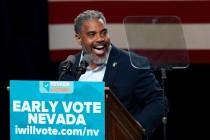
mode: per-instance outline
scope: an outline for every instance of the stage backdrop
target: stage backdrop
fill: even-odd
[[[73,54],[79,51],[80,47],[75,42],[73,38],[74,37],[73,22],[75,17],[81,12],[85,10],[90,9],[98,10],[104,13],[107,19],[108,27],[112,42],[116,45],[121,48],[128,48],[126,36],[125,31],[123,24],[123,19],[127,16],[176,16],[180,17],[182,24],[183,32],[185,39],[187,50],[189,53],[191,63],[210,63],[210,42],[209,38],[210,34],[210,1],[200,0],[179,0],[175,1],[165,0],[132,0],[134,1],[124,0],[121,1],[117,0],[113,1],[109,0],[48,0],[49,28],[49,42],[51,59],[54,61],[59,61],[65,59],[69,54]]]

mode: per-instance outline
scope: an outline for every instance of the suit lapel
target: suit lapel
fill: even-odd
[[[112,44],[112,48],[109,56],[108,61],[106,68],[105,74],[103,80],[105,82],[105,86],[109,86],[108,87],[112,86],[113,83],[116,76],[117,72],[119,69],[118,69],[120,65],[119,66],[120,61],[119,63],[119,58],[120,54],[118,49],[114,46]]]

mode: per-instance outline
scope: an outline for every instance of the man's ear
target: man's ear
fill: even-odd
[[[80,45],[81,45],[81,39],[80,35],[76,33],[74,38],[76,42]]]

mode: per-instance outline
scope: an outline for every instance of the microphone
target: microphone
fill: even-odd
[[[88,65],[87,59],[86,61],[83,57],[83,60],[81,60],[79,67],[76,68],[76,72],[77,71],[75,80],[78,81],[81,75],[85,73],[86,71],[86,69]]]
[[[71,67],[72,67],[75,62],[75,56],[71,55],[69,55],[66,59],[65,61],[61,62],[60,66],[60,70],[61,72],[59,78],[59,80],[62,80],[64,75],[68,72],[69,72]]]

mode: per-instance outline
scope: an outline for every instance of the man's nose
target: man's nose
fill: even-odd
[[[103,35],[99,34],[98,34],[96,38],[96,42],[103,42],[105,40]]]

